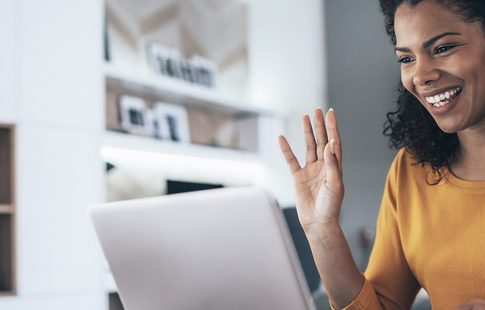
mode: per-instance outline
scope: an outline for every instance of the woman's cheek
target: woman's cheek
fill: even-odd
[[[413,94],[415,94],[415,91],[413,86],[412,79],[407,71],[401,70],[401,81],[403,85],[407,91]]]

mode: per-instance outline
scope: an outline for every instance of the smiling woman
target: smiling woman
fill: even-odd
[[[403,1],[407,4],[398,10],[393,1],[381,1],[383,11],[386,17],[386,28],[391,40],[396,46],[395,50],[401,66],[402,85],[400,89],[401,94],[398,100],[398,110],[388,114],[388,122],[385,131],[394,147],[399,148],[405,146],[414,154],[417,161],[422,164],[429,163],[440,178],[444,167],[449,167],[457,160],[460,147],[458,132],[470,126],[478,127],[485,114],[485,49],[484,30],[485,3],[481,1],[415,1]],[[464,101],[476,104],[457,104]],[[447,3],[446,7],[439,3]]]
[[[376,239],[366,271],[362,275],[357,269],[339,224],[339,217],[344,195],[344,184],[342,178],[342,148],[335,114],[331,109],[325,117],[322,110],[315,110],[313,129],[309,115],[302,117],[306,148],[306,163],[302,168],[285,138],[280,136],[280,145],[293,176],[297,198],[298,215],[310,244],[315,261],[333,308],[352,309],[409,309],[419,290],[423,288],[428,292],[433,309],[485,309],[485,270],[482,265],[485,260],[485,147],[485,2],[481,0],[379,0],[386,20],[386,28],[401,66],[401,84],[397,110],[388,114],[385,132],[393,146],[400,149],[389,171],[377,223]]]

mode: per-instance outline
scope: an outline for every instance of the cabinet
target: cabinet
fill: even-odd
[[[14,173],[14,130],[13,126],[5,125],[0,125],[0,254],[0,296],[10,295],[14,295],[16,291],[15,262],[15,222]]]
[[[105,65],[106,99],[106,129],[110,132],[126,132],[121,126],[121,117],[120,98],[124,95],[134,96],[143,100],[148,108],[152,108],[158,101],[170,105],[181,107],[186,111],[188,120],[187,124],[190,138],[189,144],[202,146],[213,147],[220,150],[225,149],[231,149],[254,154],[258,153],[258,143],[259,135],[257,123],[259,118],[275,118],[274,113],[257,108],[243,101],[239,101],[219,93],[215,90],[158,75],[147,70],[134,71],[120,68],[113,65]]]

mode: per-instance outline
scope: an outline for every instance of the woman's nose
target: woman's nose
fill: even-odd
[[[413,81],[416,86],[428,86],[439,79],[441,76],[440,70],[434,67],[432,62],[428,60],[421,60],[416,61],[415,71]]]

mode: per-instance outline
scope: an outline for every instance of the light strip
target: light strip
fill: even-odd
[[[266,170],[263,164],[259,162],[244,161],[202,157],[185,155],[179,155],[121,148],[104,146],[100,151],[101,157],[105,160],[110,161],[114,164],[126,163],[142,167],[156,167],[160,169],[168,169],[174,171],[180,171],[181,174],[198,176],[203,175],[207,175],[215,177],[219,176],[236,180],[244,180],[259,185],[265,184],[268,178]]]

